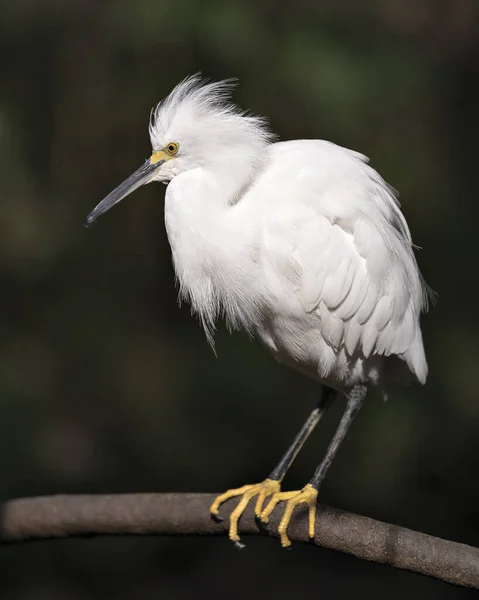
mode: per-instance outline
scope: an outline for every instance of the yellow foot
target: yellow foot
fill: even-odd
[[[315,523],[317,498],[318,492],[311,484],[307,484],[301,491],[277,492],[273,494],[268,504],[260,515],[260,519],[263,523],[267,523],[272,512],[279,502],[287,502],[286,507],[278,529],[280,535],[281,545],[285,548],[291,546],[291,542],[287,535],[287,529],[291,520],[294,510],[299,504],[306,503],[309,508],[309,537],[313,539],[315,532]]]
[[[229,537],[236,545],[241,546],[238,531],[238,523],[241,516],[252,498],[257,497],[255,508],[255,515],[259,518],[263,510],[263,505],[267,497],[280,493],[280,482],[269,478],[261,483],[248,485],[235,489],[231,489],[216,498],[210,508],[210,515],[218,521],[219,516],[218,514],[220,506],[229,499],[234,497],[241,496],[241,500],[231,514],[230,519]]]

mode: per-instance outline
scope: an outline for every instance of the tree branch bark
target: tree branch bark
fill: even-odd
[[[209,517],[209,507],[214,498],[211,494],[192,494],[181,494],[60,495],[12,500],[2,504],[0,518],[0,544],[7,544],[29,540],[104,535],[226,535],[228,528],[228,516],[232,503],[223,508],[224,522],[216,523]],[[317,512],[316,535],[311,544],[347,553],[363,559],[423,574],[457,585],[479,589],[479,549],[463,544],[442,539],[326,506],[320,505]],[[264,534],[275,537],[281,511],[275,511],[265,530],[258,528],[250,506],[241,520],[240,529],[242,536]],[[307,527],[307,513],[297,508],[289,529],[289,536],[293,542],[308,542]]]

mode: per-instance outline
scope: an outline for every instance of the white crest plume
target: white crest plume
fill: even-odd
[[[236,106],[231,100],[231,95],[237,81],[233,78],[213,83],[197,74],[186,78],[176,86],[173,90],[152,112],[149,128],[149,132],[153,150],[159,150],[171,141],[178,142],[189,150],[194,150],[195,146],[202,149],[204,158],[206,149],[211,158],[211,153],[227,146],[239,147],[248,143],[250,154],[255,155],[259,149],[271,142],[275,136],[270,132],[266,119],[252,115]]]

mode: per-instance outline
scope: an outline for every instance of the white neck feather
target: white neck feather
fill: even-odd
[[[273,138],[264,120],[244,113],[230,101],[232,82],[203,82],[199,76],[193,76],[180,83],[165,100],[158,105],[152,116],[150,134],[153,150],[160,150],[172,142],[178,143],[179,151],[159,172],[159,179],[171,180],[166,194],[165,220],[181,297],[188,300],[200,318],[211,343],[216,318],[223,312],[232,327],[240,326],[250,329],[255,315],[250,312],[247,319],[241,306],[260,305],[255,290],[253,273],[244,273],[241,258],[256,251],[259,233],[255,222],[250,215],[242,225],[241,220],[247,211],[243,209],[242,198],[256,178],[268,156],[268,147]],[[250,296],[245,299],[246,289]]]
[[[242,273],[240,256],[247,248],[254,253],[257,230],[254,226],[243,227],[239,226],[242,215],[240,204],[243,191],[253,183],[260,166],[259,160],[241,162],[241,153],[237,153],[236,169],[224,169],[217,165],[214,171],[198,167],[176,176],[168,186],[165,201],[165,224],[172,252],[175,271],[179,285],[180,297],[191,303],[192,309],[199,316],[209,341],[212,345],[216,318],[223,313],[231,327],[251,328],[242,310],[245,290],[252,287],[245,285],[244,278],[254,279],[254,273]]]

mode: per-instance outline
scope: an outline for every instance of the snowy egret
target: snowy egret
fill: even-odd
[[[366,156],[323,140],[275,141],[264,120],[240,111],[230,100],[232,81],[206,82],[197,75],[183,80],[153,112],[149,127],[153,154],[143,165],[95,207],[86,220],[87,226],[138,187],[156,180],[168,184],[165,197],[165,223],[181,297],[187,300],[200,320],[212,345],[216,320],[222,315],[231,329],[244,328],[262,342],[277,360],[298,370],[323,384],[321,399],[276,467],[263,482],[232,489],[219,496],[211,507],[211,514],[217,517],[220,504],[237,495],[241,499],[230,515],[229,538],[241,547],[237,524],[248,503],[255,497],[255,515],[265,523],[279,501],[287,504],[278,530],[283,547],[291,545],[286,531],[295,507],[304,502],[309,508],[309,535],[313,537],[318,490],[349,427],[364,400],[368,388],[380,386],[390,375],[405,383],[411,381],[426,382],[427,368],[419,320],[428,303],[428,292],[415,259],[411,235],[393,189],[369,165]],[[335,396],[345,395],[346,408],[324,458],[303,490],[282,492],[281,483],[290,465]]]

